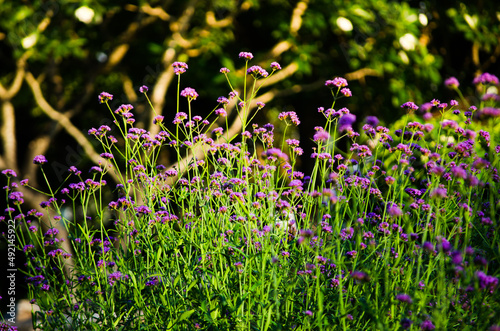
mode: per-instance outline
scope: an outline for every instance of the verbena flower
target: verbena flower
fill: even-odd
[[[411,296],[407,294],[403,293],[396,295],[395,299],[401,302],[402,302],[410,304],[413,302]]]
[[[179,75],[183,73],[188,69],[188,65],[186,63],[182,62],[175,62],[172,64],[173,70],[174,68],[174,73],[177,75]]]
[[[401,108],[405,108],[405,109],[410,111],[414,111],[418,110],[419,107],[413,102],[409,101],[410,102],[407,102],[401,105]]]
[[[2,173],[3,174],[8,177],[17,177],[17,175],[15,171],[11,169],[5,169],[7,170],[3,170]]]
[[[281,120],[285,120],[285,121],[289,119],[291,123],[295,124],[297,127],[300,123],[300,121],[296,113],[292,111],[288,111],[290,112],[283,112],[278,115],[278,119]]]
[[[113,99],[113,95],[109,93],[105,92],[102,92],[98,97],[99,103],[107,103],[107,102],[112,100]]]
[[[313,140],[316,142],[320,142],[318,141],[325,142],[329,139],[330,136],[328,132],[324,130],[318,130],[314,135]]]
[[[339,88],[348,86],[348,83],[346,79],[341,77],[337,77],[332,80],[327,80],[324,85],[331,88],[334,87],[334,86]]]
[[[495,85],[499,85],[499,79],[495,75],[488,73],[484,73],[474,78],[473,83],[477,85],[480,84],[486,85],[489,84]]]
[[[180,94],[182,96],[188,98],[188,100],[196,100],[197,96],[198,98],[198,93],[192,88],[188,87],[184,89],[183,89]]]
[[[270,69],[276,70],[280,70],[282,69],[279,63],[275,62],[272,62],[270,66],[272,68]]]
[[[243,58],[247,60],[251,60],[253,58],[253,54],[249,52],[240,52],[239,54],[239,58]]]
[[[453,89],[460,87],[458,86],[460,85],[458,80],[454,77],[449,77],[451,78],[446,79],[444,83],[446,87]]]
[[[434,330],[435,328],[434,324],[429,320],[424,320],[420,325],[421,330],[426,331]]]
[[[255,65],[247,69],[247,73],[250,74],[251,74],[255,77],[262,76],[262,77],[266,77],[269,75],[267,71],[259,66]]]

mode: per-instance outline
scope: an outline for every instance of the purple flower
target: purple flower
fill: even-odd
[[[177,75],[179,75],[183,73],[188,69],[188,65],[186,63],[182,62],[174,62],[172,65],[172,66],[174,69],[174,73]]]
[[[401,209],[396,205],[392,205],[388,210],[389,215],[393,217],[398,217],[402,215],[403,215],[403,213]]]
[[[181,91],[180,95],[184,97],[188,98],[188,100],[196,100],[197,96],[198,98],[198,93],[192,88],[188,87]]]
[[[346,79],[341,77],[337,77],[332,80],[328,80],[325,82],[325,86],[327,86],[331,88],[334,86],[339,87],[337,88],[349,86],[348,85],[348,83]]]
[[[397,295],[395,297],[398,301],[410,304],[412,303],[412,299],[410,295],[402,293]]]
[[[40,155],[38,155],[34,157],[33,162],[35,164],[41,165],[47,163],[47,161],[45,157],[46,156]]]
[[[103,158],[108,159],[112,159],[114,158],[113,154],[109,153],[102,153],[99,155]]]
[[[217,100],[218,103],[227,104],[229,103],[229,101],[226,97],[222,96],[220,96]]]
[[[296,113],[292,111],[288,112],[283,112],[279,114],[278,119],[281,120],[285,120],[290,119],[290,121],[294,124],[298,126],[300,123],[300,121]]]
[[[345,97],[351,97],[352,95],[352,93],[350,89],[348,88],[343,88],[342,87],[341,92]]]
[[[154,117],[153,122],[155,124],[157,124],[163,122],[164,118],[162,115],[158,115]]]
[[[419,107],[414,103],[412,102],[407,102],[402,105],[401,104],[401,108],[404,108],[410,111],[413,111],[418,110]]]
[[[355,258],[357,254],[357,251],[353,250],[351,251],[346,252],[346,256],[350,258]]]
[[[349,129],[352,129],[352,125],[356,120],[356,116],[353,114],[349,114],[346,114],[339,119],[338,123],[339,127],[339,131],[345,131]]]
[[[375,116],[367,116],[365,119],[365,123],[373,127],[376,127],[379,123],[379,119]]]
[[[141,86],[139,89],[140,93],[147,93],[148,91],[148,87],[145,85]]]
[[[8,178],[13,177],[17,177],[17,175],[15,171],[11,169],[7,169],[2,171],[2,174],[8,177]]]
[[[446,87],[450,88],[451,89],[458,88],[459,86],[460,85],[458,80],[454,77],[449,77],[451,78],[446,79],[444,83]]]
[[[476,277],[477,277],[480,289],[487,289],[492,293],[498,286],[498,278],[491,276],[487,275],[483,272],[481,271],[477,271],[476,273]]]
[[[253,58],[253,54],[249,52],[240,52],[239,54],[239,58],[243,58],[247,60],[251,60]]]
[[[230,70],[228,68],[224,67],[220,69],[220,73],[224,73],[225,74],[230,72]]]
[[[439,199],[443,199],[447,197],[447,192],[446,188],[435,188],[437,189],[432,190],[429,195],[432,198]]]
[[[225,109],[221,108],[215,110],[215,114],[221,117],[226,117],[227,115],[227,113]]]
[[[314,314],[309,310],[307,310],[303,312],[305,315],[311,316]]]
[[[319,141],[324,142],[328,140],[330,136],[328,132],[324,130],[320,130],[314,134],[313,139],[316,143],[317,142]]]
[[[485,107],[480,111],[479,116],[484,118],[499,117],[500,117],[500,110],[499,108],[489,107]]]
[[[113,99],[113,95],[109,93],[105,92],[103,92],[98,95],[99,103],[107,103],[107,102],[112,100]]]
[[[409,329],[411,326],[413,322],[413,321],[409,320],[411,319],[404,318],[401,321],[401,327],[404,329]]]
[[[422,246],[425,251],[430,252],[434,252],[434,246],[431,242],[427,241],[422,245],[424,246]]]
[[[282,69],[279,63],[275,62],[272,62],[270,66],[273,70],[280,70]]]
[[[460,265],[462,263],[463,259],[462,255],[460,251],[453,251],[451,254],[451,259],[452,263],[456,265]]]
[[[131,104],[121,104],[114,112],[114,113],[119,114],[123,114],[130,113],[128,112],[134,108]]]
[[[434,330],[435,328],[435,327],[432,322],[433,321],[427,320],[425,320],[420,324],[421,330],[427,331],[430,330]]]
[[[362,283],[369,282],[370,280],[370,278],[367,273],[360,271],[353,271],[351,274],[351,278],[355,279],[357,282]]]
[[[473,81],[474,84],[481,84],[485,85],[487,84],[498,85],[499,83],[499,78],[494,75],[487,73],[483,73],[475,78]]]
[[[266,70],[259,66],[255,65],[247,69],[247,73],[249,74],[253,74],[255,78],[256,77],[260,75],[261,76],[266,77],[268,76],[268,72]]]
[[[35,248],[35,246],[31,244],[27,244],[29,245],[25,245],[23,248],[23,251],[26,252],[30,251]]]

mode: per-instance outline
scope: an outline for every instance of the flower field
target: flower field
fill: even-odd
[[[375,116],[360,119],[349,111],[349,101],[353,96],[346,79],[339,77],[324,82],[333,97],[317,110],[325,119],[309,138],[292,135],[301,118],[293,111],[282,112],[277,119],[282,129],[278,135],[273,124],[254,124],[255,114],[267,111],[258,94],[261,84],[282,68],[276,61],[267,69],[251,65],[253,54],[244,51],[238,56],[246,65],[246,79],[240,94],[231,84],[232,71],[223,67],[218,74],[227,76],[229,94],[218,98],[205,118],[191,112],[198,95],[196,88],[186,87],[180,76],[189,69],[187,63],[175,62],[173,66],[178,82],[176,113],[152,116],[159,130],[156,135],[134,125],[134,105],[125,104],[113,110],[110,106],[113,95],[103,91],[98,100],[114,120],[114,127],[103,125],[88,131],[102,145],[101,164],[88,169],[69,168],[63,185],[48,185],[47,198],[37,210],[24,208],[21,186],[36,190],[27,180],[19,180],[12,169],[1,171],[7,177],[5,221],[15,220],[18,248],[26,253],[25,278],[31,302],[41,308],[32,315],[35,330],[347,330],[500,330],[500,296],[498,288],[500,245],[499,209],[500,115],[497,76],[485,73],[470,82],[477,87],[478,104],[472,106],[460,92],[460,83],[452,76],[445,84],[457,93],[457,100],[442,101],[435,99],[419,106],[410,101],[394,111],[402,117],[386,128]],[[62,222],[67,230],[70,250],[65,249],[53,224]],[[307,174],[297,171],[299,160],[314,162],[313,172]],[[41,154],[33,159],[45,177],[44,165],[51,162]],[[158,160],[167,151],[178,160],[173,164],[160,164]],[[316,145],[315,150],[303,151],[300,140],[312,139]],[[109,173],[114,173],[120,182],[112,185]],[[167,129],[166,121],[175,123],[175,130]],[[148,86],[139,89],[147,98]]]

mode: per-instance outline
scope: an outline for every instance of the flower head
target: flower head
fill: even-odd
[[[398,301],[410,304],[412,303],[412,299],[410,295],[402,293],[397,295],[395,297]]]
[[[174,62],[172,65],[172,66],[174,69],[174,73],[177,75],[179,75],[183,73],[188,69],[188,65],[186,63],[182,62]]]
[[[46,156],[40,155],[38,155],[34,157],[33,162],[35,164],[41,165],[47,163],[47,161],[45,157]]]
[[[267,77],[268,76],[268,72],[266,70],[259,66],[256,65],[249,68],[248,67],[247,73],[250,74],[254,75],[255,77],[259,76],[259,75],[263,77]]]
[[[433,321],[427,320],[425,320],[420,324],[421,330],[429,331],[430,330],[434,330],[435,328],[435,327],[432,322]]]
[[[451,89],[458,88],[460,84],[459,84],[458,80],[454,77],[449,77],[451,78],[446,79],[444,83],[446,87],[450,88]]]
[[[348,83],[346,79],[341,77],[337,77],[332,80],[328,80],[325,82],[325,86],[327,86],[331,88],[333,88],[333,86],[335,86],[339,88],[348,86]]]
[[[339,131],[345,131],[349,129],[352,129],[352,125],[356,120],[356,116],[353,114],[349,114],[346,114],[340,118],[338,123],[339,127]]]
[[[367,124],[375,128],[379,123],[379,119],[375,116],[367,116],[365,119],[366,124]]]
[[[348,88],[343,88],[342,87],[341,92],[345,97],[351,97],[352,95],[352,93],[350,89]]]
[[[410,102],[407,102],[400,106],[402,107],[400,108],[404,108],[410,111],[413,111],[418,110],[419,107],[414,103],[409,101]]]
[[[156,124],[163,122],[164,118],[164,116],[160,115],[156,115],[153,120],[153,123]]]
[[[275,62],[272,62],[270,66],[273,70],[280,70],[282,69],[279,63]]]
[[[239,58],[243,58],[247,60],[251,60],[253,58],[253,54],[249,52],[240,52],[239,54]]]
[[[139,89],[140,93],[147,93],[148,91],[148,87],[145,85],[141,86]]]
[[[319,130],[314,134],[313,139],[316,142],[320,141],[324,142],[328,140],[330,136],[328,132],[324,130]]]
[[[5,169],[7,170],[3,170],[2,173],[3,174],[8,177],[17,177],[17,175],[15,171],[11,169]]]
[[[358,283],[362,283],[369,282],[370,280],[370,278],[367,273],[366,273],[362,271],[353,271],[351,274],[351,278],[355,279]]]
[[[499,85],[499,78],[494,75],[487,73],[483,73],[475,78],[473,81],[474,84],[481,84],[485,85],[490,84],[495,85]]]
[[[278,119],[281,120],[285,120],[290,119],[290,121],[294,124],[298,126],[300,123],[300,121],[296,113],[292,111],[288,112],[283,112],[279,114]]]
[[[188,100],[196,100],[197,96],[198,98],[198,93],[192,88],[188,87],[181,91],[180,95],[184,97],[188,98]]]
[[[107,102],[112,100],[113,99],[113,95],[109,93],[105,92],[103,92],[98,95],[99,103],[107,103]]]

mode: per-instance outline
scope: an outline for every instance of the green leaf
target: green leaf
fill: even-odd
[[[195,309],[191,309],[193,310],[186,311],[183,313],[182,314],[179,319],[178,322],[188,319],[195,311]]]

